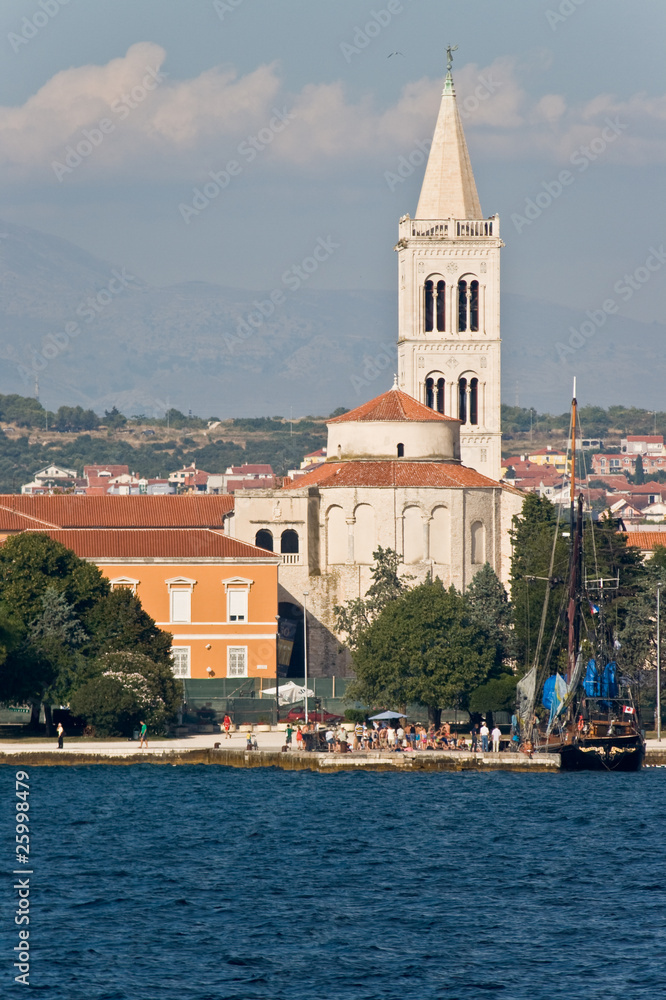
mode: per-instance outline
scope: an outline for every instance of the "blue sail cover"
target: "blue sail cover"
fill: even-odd
[[[552,704],[557,675],[552,675],[546,679],[544,685],[542,699],[542,705],[550,711]]]
[[[596,661],[592,657],[588,662],[583,685],[586,695],[590,697],[599,697],[601,694],[601,681],[596,666]]]
[[[604,698],[617,698],[619,691],[617,676],[617,666],[615,660],[607,664],[604,669],[601,686],[601,696]]]

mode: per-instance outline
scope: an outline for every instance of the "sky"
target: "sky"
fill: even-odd
[[[666,4],[658,0],[276,0],[3,0],[0,10],[0,218],[61,236],[159,286],[200,280],[242,289],[270,289],[323,238],[341,246],[311,278],[311,288],[395,290],[398,217],[415,211],[422,172],[418,152],[432,134],[445,67],[445,46],[455,43],[454,79],[484,215],[501,215],[503,290],[585,310],[595,310],[613,296],[623,315],[648,322],[663,319],[664,262],[651,254],[664,240],[663,170],[666,159],[666,81],[663,70]],[[616,291],[627,275],[637,287],[626,301]]]

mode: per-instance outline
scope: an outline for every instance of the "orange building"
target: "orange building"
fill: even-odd
[[[138,596],[144,609],[162,629],[173,634],[174,673],[180,678],[275,677],[277,630],[277,574],[280,557],[210,529],[155,530],[137,529],[71,529],[45,531],[50,537],[71,549],[80,557],[96,564],[111,583],[112,588],[126,587]]]

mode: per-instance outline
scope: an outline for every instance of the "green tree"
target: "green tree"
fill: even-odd
[[[496,649],[495,664],[497,668],[513,659],[515,646],[512,624],[512,609],[506,590],[490,564],[486,562],[475,575],[465,594],[468,604],[471,621],[487,635],[489,643]]]
[[[35,674],[39,678],[41,690],[40,699],[44,705],[47,735],[52,734],[51,701],[66,702],[76,675],[77,653],[87,637],[72,607],[66,600],[63,594],[53,587],[48,587],[41,599],[42,612],[30,625],[21,651],[26,663],[30,663]]]
[[[25,628],[41,614],[43,609],[42,598],[49,587],[61,592],[76,615],[81,616],[110,590],[108,581],[97,567],[76,556],[74,552],[40,532],[24,532],[8,537],[0,548],[0,594],[5,605],[11,608],[14,615],[24,624]]]
[[[97,656],[107,652],[125,650],[142,653],[155,662],[170,666],[171,660],[172,635],[159,629],[154,621],[142,607],[139,599],[127,588],[118,588],[102,596],[87,612],[84,617],[84,624],[90,638],[86,652],[90,655]]]
[[[633,478],[633,483],[636,485],[643,485],[645,482],[645,477],[642,457],[639,453],[636,458],[635,467]]]
[[[92,410],[85,410],[80,406],[71,407],[67,406],[61,406],[57,411],[54,424],[54,428],[59,431],[86,431],[96,429],[99,425],[100,421],[96,413]]]
[[[92,675],[73,692],[70,701],[71,710],[94,726],[99,736],[129,735],[143,716],[153,733],[163,733],[167,724],[175,716],[183,697],[182,682],[176,679],[167,664],[155,662],[143,654],[126,650],[103,654],[94,661]]]
[[[372,554],[375,562],[371,572],[372,582],[366,593],[365,598],[356,598],[334,607],[337,631],[346,634],[347,638],[346,644],[352,649],[356,648],[360,636],[388,604],[401,596],[408,588],[408,584],[413,580],[412,576],[398,576],[400,557],[393,549],[380,547]]]
[[[452,587],[446,590],[439,579],[417,586],[388,603],[373,622],[360,634],[353,655],[356,677],[347,690],[347,697],[373,705],[403,705],[413,700],[427,706],[431,721],[438,725],[442,708],[449,706],[466,707],[470,692],[486,680],[491,673],[495,657],[494,650],[489,647],[485,633],[472,621],[467,600]]]
[[[114,405],[110,411],[106,410],[105,409],[103,422],[110,428],[115,429],[124,427],[127,422],[127,418],[119,411],[115,405]]]
[[[40,635],[38,621],[42,620],[46,629],[46,618],[54,621],[56,595],[61,595],[71,616],[79,618],[109,591],[109,584],[97,567],[77,557],[74,552],[40,532],[26,532],[8,537],[0,549],[0,592],[4,606],[11,609],[15,632],[22,636],[21,643],[10,650],[0,676],[0,701],[28,701],[32,704],[31,724],[36,727],[39,717],[39,708],[58,675],[59,665],[63,665],[67,654],[64,646],[59,652],[56,665],[47,655],[47,646],[55,658],[56,641],[52,634],[47,642],[45,634]]]
[[[516,703],[516,687],[518,679],[517,675],[511,674],[505,674],[496,678],[492,678],[472,691],[469,700],[469,712],[474,713],[481,713],[513,710]]]

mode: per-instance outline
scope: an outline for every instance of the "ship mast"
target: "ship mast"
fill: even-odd
[[[576,450],[577,416],[576,381],[574,376],[573,387],[572,410],[571,424],[572,428],[571,439],[571,479],[570,502],[570,539],[571,541],[567,614],[568,632],[567,683],[571,682],[575,668],[580,636],[580,624],[578,610],[578,599],[580,591],[582,548],[583,498],[582,494],[576,499]]]

